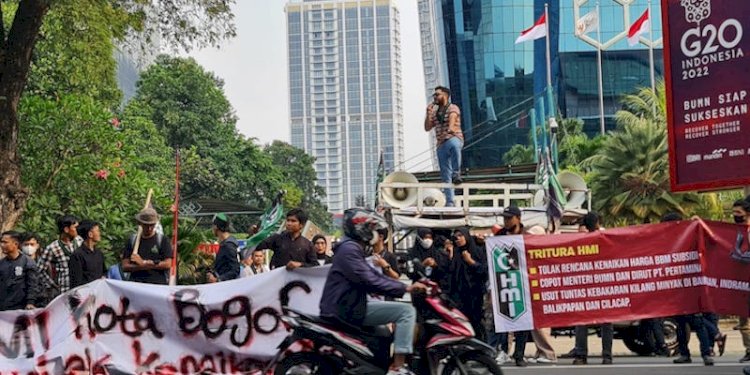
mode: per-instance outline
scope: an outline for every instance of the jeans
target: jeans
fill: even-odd
[[[488,344],[494,348],[498,348],[505,353],[509,353],[509,337],[507,332],[497,333],[493,330],[488,333]]]
[[[459,175],[461,164],[461,150],[463,146],[463,141],[456,137],[452,137],[440,145],[437,149],[437,155],[440,171],[441,181],[444,183],[451,183],[454,176]],[[446,197],[446,206],[455,206],[454,197],[454,191],[451,187],[443,190]]]
[[[654,348],[654,352],[658,353],[662,351],[666,350],[666,345],[663,328],[663,319],[659,318],[653,318],[651,319],[645,319],[641,320],[641,325],[644,329],[640,332],[644,334],[647,342]]]
[[[367,310],[365,318],[363,322],[363,326],[374,326],[395,323],[394,344],[396,354],[411,354],[413,351],[413,344],[414,330],[416,322],[416,309],[410,304],[399,302],[392,302],[370,301],[367,304]]]
[[[523,360],[525,352],[527,342],[530,335],[530,331],[519,331],[514,333],[514,340],[515,344],[514,351],[512,358],[516,360]]]
[[[703,321],[706,331],[707,336],[709,341],[709,347],[713,348],[715,344],[716,336],[720,334],[720,331],[718,327],[718,315],[711,313],[703,313]]]
[[[701,354],[704,357],[709,356],[711,350],[711,346],[709,346],[709,340],[706,328],[704,324],[702,316],[693,314],[694,315],[684,315],[675,317],[677,324],[677,331],[678,349],[681,356],[690,358],[690,353],[688,343],[689,335],[687,329],[687,324],[695,332],[698,338]]]
[[[575,326],[575,346],[577,350],[576,356],[584,358],[588,356],[588,326]],[[603,359],[612,359],[613,328],[612,323],[606,323],[601,325],[602,355]]]

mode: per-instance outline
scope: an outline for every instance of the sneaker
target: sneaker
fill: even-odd
[[[673,363],[676,364],[687,364],[692,363],[692,361],[690,357],[685,356],[681,356],[673,360]]]
[[[520,358],[515,360],[515,365],[518,367],[527,367],[528,365],[528,364],[524,359]]]
[[[750,352],[746,352],[746,354],[738,361],[741,363],[750,362]]]
[[[703,358],[703,362],[705,366],[712,366],[714,365],[714,361],[711,357],[705,356]]]
[[[668,349],[666,348],[662,348],[658,350],[655,353],[656,356],[665,357],[669,357],[670,355],[670,353]]]
[[[452,183],[456,185],[462,184],[463,183],[463,179],[462,178],[459,174],[456,174],[452,176]]]
[[[539,357],[535,359],[537,363],[544,364],[553,364],[558,362],[555,360],[549,359],[545,357]]]
[[[525,358],[524,360],[529,363],[536,363],[538,362],[537,358]]]
[[[416,375],[416,374],[409,370],[406,366],[403,366],[397,369],[390,369],[387,373],[386,375]]]
[[[498,364],[501,365],[510,361],[510,357],[508,355],[505,351],[500,351],[498,355],[497,355],[495,359]]]
[[[612,358],[605,358],[602,360],[602,364],[605,365],[612,365],[613,363],[613,362]]]
[[[587,363],[587,358],[585,357],[576,357],[572,363],[574,365],[586,365]]]
[[[719,352],[719,356],[723,356],[723,355],[725,351],[727,336],[728,335],[719,333],[716,338],[715,341],[718,347]]]

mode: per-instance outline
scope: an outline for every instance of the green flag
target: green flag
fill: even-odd
[[[284,221],[284,210],[281,198],[281,194],[274,201],[272,206],[264,212],[264,213],[261,217],[261,223],[259,231],[246,241],[245,250],[253,250],[260,243],[278,230],[280,226]]]

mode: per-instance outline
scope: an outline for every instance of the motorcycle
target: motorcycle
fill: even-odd
[[[387,373],[391,362],[392,333],[387,326],[369,327],[356,327],[338,320],[308,315],[284,306],[281,322],[290,333],[278,347],[278,351],[264,371],[274,368],[274,375],[322,374],[353,374],[382,375]],[[469,321],[441,291],[437,283],[424,278],[420,281],[428,287],[425,294],[413,294],[412,301],[417,311],[418,316],[422,318],[414,354],[411,362],[413,371],[417,374],[445,375],[462,374],[483,374],[502,375],[502,371],[495,360],[495,350],[475,337],[475,333]],[[294,352],[289,350],[296,343],[304,349]]]

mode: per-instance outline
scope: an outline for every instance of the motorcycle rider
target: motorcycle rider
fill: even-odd
[[[335,246],[333,262],[326,281],[320,304],[320,317],[339,320],[354,326],[375,326],[395,323],[394,343],[395,353],[387,375],[414,374],[404,366],[406,355],[411,354],[413,350],[413,338],[417,312],[411,304],[386,301],[367,301],[367,294],[375,294],[397,298],[408,292],[425,291],[426,287],[420,283],[408,285],[388,277],[371,268],[366,259],[372,253],[372,247],[379,239],[378,231],[388,227],[384,218],[373,210],[354,208],[345,211],[343,228],[344,238]]]

